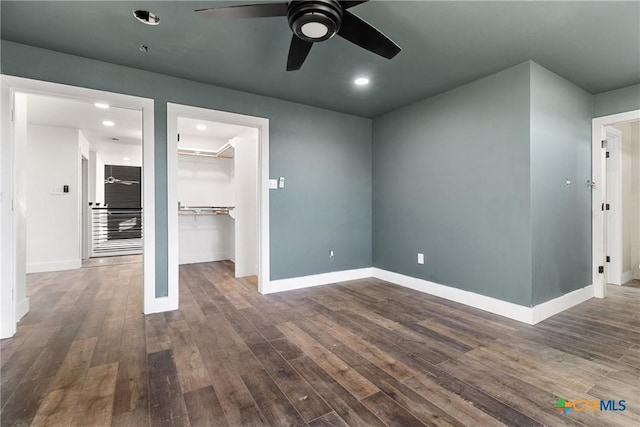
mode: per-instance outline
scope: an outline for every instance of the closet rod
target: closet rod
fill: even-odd
[[[207,157],[216,158],[221,158],[230,159],[234,157],[222,156],[222,154],[231,148],[235,148],[233,144],[228,142],[218,149],[219,150],[213,151],[204,149],[184,148],[178,148],[178,154]]]

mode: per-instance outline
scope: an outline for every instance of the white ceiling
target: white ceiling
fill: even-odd
[[[59,98],[33,94],[29,94],[27,98],[27,119],[29,124],[69,128],[81,130],[90,143],[112,143],[141,145],[142,133],[142,117],[140,111],[114,107],[106,109],[99,109],[88,101]],[[114,122],[116,126],[108,127],[101,123],[106,120]],[[117,142],[111,138],[118,138]]]
[[[234,137],[243,131],[247,129],[247,127],[217,122],[200,120],[181,117],[178,120],[178,132],[179,134],[216,139],[222,139],[226,140]],[[198,130],[197,125],[206,125],[206,130]]]

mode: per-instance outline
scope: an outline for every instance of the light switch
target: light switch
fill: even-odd
[[[278,188],[284,188],[285,186],[285,179],[284,177],[280,177],[278,183]]]

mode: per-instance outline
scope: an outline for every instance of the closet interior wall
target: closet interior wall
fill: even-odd
[[[258,133],[256,129],[239,127],[232,138],[197,134],[190,128],[192,124],[189,119],[178,119],[179,138],[178,145],[179,246],[179,264],[185,264],[229,260],[235,262],[236,278],[258,274]],[[207,129],[212,129],[216,124],[212,122],[206,122]]]

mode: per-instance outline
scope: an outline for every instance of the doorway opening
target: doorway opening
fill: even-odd
[[[640,121],[634,121],[616,124],[606,127],[607,145],[606,178],[607,205],[605,210],[607,235],[606,243],[607,269],[606,283],[616,285],[624,285],[635,279],[640,279]]]
[[[17,139],[16,144],[26,146],[27,156],[15,164],[26,171],[27,239],[27,273],[38,273],[79,268],[85,264],[95,264],[95,258],[142,254],[142,192],[141,179],[142,157],[142,111],[114,106],[100,108],[87,101],[34,94],[16,94],[26,98],[26,140]],[[22,118],[17,109],[16,126],[21,126]]]
[[[268,224],[268,120],[260,118],[168,103],[169,249],[169,298],[178,307],[179,265],[197,263],[216,263],[234,278],[246,277],[260,293],[269,279]]]
[[[601,298],[606,297],[606,284],[623,285],[640,278],[640,110],[593,119],[592,164],[592,181],[593,197],[592,201],[593,277],[595,296]]]
[[[81,268],[84,262],[97,255],[95,251],[102,217],[112,215],[108,212],[97,215],[97,208],[110,208],[103,198],[106,181],[104,163],[96,160],[116,156],[132,159],[133,154],[123,154],[114,143],[124,141],[136,152],[135,158],[141,169],[144,160],[145,168],[139,181],[138,196],[151,209],[139,210],[135,218],[153,223],[153,101],[129,96],[2,75],[2,120],[3,128],[2,159],[3,165],[1,181],[3,194],[1,216],[3,242],[0,266],[2,280],[0,304],[2,311],[1,338],[9,337],[15,333],[17,321],[29,311],[29,300],[26,290],[27,273],[49,272]],[[137,251],[143,257],[145,305],[139,308],[146,313],[154,308],[148,297],[154,295],[154,236],[152,227]],[[131,223],[123,223],[120,227],[131,228]],[[104,151],[110,142],[111,147]]]

